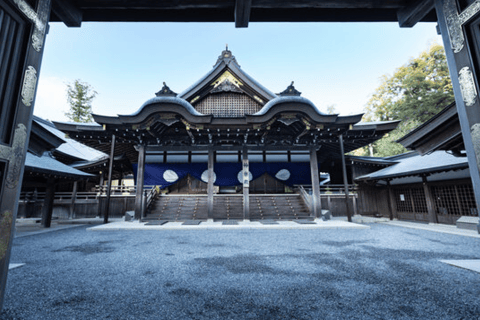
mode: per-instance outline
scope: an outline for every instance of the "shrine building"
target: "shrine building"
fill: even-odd
[[[322,179],[320,172],[328,173],[333,184],[351,183],[351,178],[346,169],[344,154],[378,140],[397,126],[399,121],[361,123],[362,114],[344,116],[323,113],[291,84],[283,92],[275,94],[257,82],[242,69],[227,47],[218,58],[212,70],[193,85],[180,94],[175,93],[166,85],[133,114],[113,116],[93,115],[96,125],[54,122],[56,127],[73,139],[108,154],[113,146],[115,156],[125,155],[133,164],[138,196],[135,214],[137,219],[157,218],[166,220],[225,219],[262,219],[266,218],[293,219],[319,217],[321,210],[320,183]],[[143,200],[143,185],[160,187],[162,193],[148,211]],[[305,192],[304,187],[311,188],[312,192]]]

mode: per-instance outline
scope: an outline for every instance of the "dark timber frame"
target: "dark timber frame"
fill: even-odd
[[[31,7],[28,3],[22,0],[10,1],[1,0],[0,9],[3,18],[0,27],[2,39],[0,65],[0,91],[1,95],[0,108],[0,175],[1,179],[0,190],[0,309],[2,309],[9,264],[9,260],[15,228],[15,223],[21,186],[19,182],[23,180],[23,170],[30,132],[37,81],[40,69],[47,25],[50,13],[51,0],[38,0],[35,7]]]
[[[0,67],[0,174],[1,178],[0,191],[0,308],[2,307],[20,188],[18,181],[22,180],[26,149],[31,126],[32,113],[46,30],[52,6],[51,21],[62,21],[69,26],[80,26],[82,21],[206,21],[219,22],[234,21],[237,27],[246,27],[250,21],[398,21],[401,27],[410,27],[421,21],[438,21],[443,38],[455,93],[460,122],[478,207],[480,207],[480,177],[478,165],[480,157],[479,131],[480,123],[480,106],[478,94],[478,64],[480,34],[472,27],[477,24],[479,8],[478,2],[453,0],[422,0],[416,1],[394,0],[377,1],[371,0],[299,1],[279,0],[251,1],[247,0],[225,1],[211,0],[198,2],[189,0],[169,1],[114,1],[100,0],[95,2],[84,0],[0,0],[0,9],[8,19],[4,19],[0,28],[2,39],[8,40],[2,43]],[[129,139],[120,139],[118,153],[123,149],[131,154],[136,153]],[[328,150],[338,143],[337,139],[323,139],[322,150]],[[349,133],[344,135],[345,149],[349,151]],[[165,150],[176,147],[164,145],[159,148]],[[351,142],[361,139],[359,134]],[[253,145],[249,150],[260,147]],[[341,129],[339,134],[346,133]]]

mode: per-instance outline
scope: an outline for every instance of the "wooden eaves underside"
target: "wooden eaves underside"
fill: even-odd
[[[160,1],[138,0],[54,0],[50,21],[61,21],[71,27],[79,27],[82,21],[113,21],[124,22],[128,21],[149,22],[235,22],[235,27],[248,27],[248,22],[399,22],[401,27],[411,27],[418,22],[437,22],[433,0],[303,0],[206,0],[202,1],[192,0]]]

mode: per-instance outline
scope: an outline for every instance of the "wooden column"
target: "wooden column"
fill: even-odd
[[[313,211],[312,213],[315,218],[321,216],[321,204],[319,180],[319,175],[317,155],[317,151],[315,146],[310,148],[310,163],[311,171],[312,193],[312,203]]]
[[[42,227],[46,228],[50,228],[51,224],[53,209],[54,200],[55,192],[55,181],[52,177],[47,180],[47,183],[44,201],[42,211],[42,216],[41,223]]]
[[[208,219],[213,218],[213,209],[214,201],[213,196],[214,190],[214,153],[213,149],[209,149],[208,152],[208,177],[207,192],[208,196],[207,201],[207,215]]]
[[[348,183],[346,167],[345,156],[344,152],[343,135],[339,135],[340,150],[342,162],[342,168],[343,180],[345,191],[345,203],[347,212],[348,222],[352,222],[351,212],[349,202],[349,196]]]
[[[135,211],[135,219],[140,221],[143,215],[143,211],[144,183],[145,159],[145,145],[136,145],[136,149],[138,152],[138,160],[137,171],[136,188]]]
[[[249,185],[250,181],[249,176],[250,175],[249,168],[248,152],[247,148],[243,148],[242,155],[243,186],[243,220],[248,219],[250,218],[249,201]]]
[[[30,6],[30,1],[9,1],[1,0],[0,14],[4,23],[2,28],[5,38],[10,40],[2,42],[2,53],[0,57],[0,64],[5,72],[2,72],[1,81],[4,86],[0,119],[0,184],[2,188],[0,195],[0,311],[3,306],[10,256],[14,234],[20,193],[24,170],[24,166],[30,132],[37,85],[40,74],[40,70],[44,47],[46,31],[48,24],[51,6],[51,0],[39,0],[35,7]]]
[[[70,208],[69,215],[69,219],[73,219],[75,216],[75,204],[77,195],[78,187],[78,181],[75,181],[73,185],[72,195]]]
[[[387,197],[387,201],[389,212],[389,219],[392,220],[393,220],[393,211],[391,195],[391,190],[390,181],[387,181],[387,191],[388,195]]]
[[[422,179],[425,196],[426,200],[428,216],[429,216],[429,222],[432,223],[438,223],[438,220],[435,208],[434,203],[429,185],[428,186],[427,177],[422,175]]]
[[[113,133],[112,138],[111,145],[111,149],[109,163],[108,180],[107,184],[106,205],[104,216],[104,224],[108,223],[108,219],[110,211],[110,201],[112,182],[112,176],[114,159],[115,143],[115,136]]]
[[[395,218],[397,218],[396,204],[396,200],[393,189],[390,184],[390,186],[388,188],[389,198],[391,205],[391,211],[390,220],[392,220]]]
[[[480,8],[476,2],[467,6],[463,11],[459,11],[458,0],[435,0],[435,7],[439,26],[442,36],[454,93],[457,111],[468,160],[470,175],[473,186],[477,208],[480,208],[480,102],[478,73],[475,77],[475,65],[479,63],[477,54],[480,49],[480,35],[478,31],[478,25],[471,26],[478,23],[480,15]],[[466,31],[470,33],[472,37],[467,37]],[[480,234],[480,223],[477,228]]]

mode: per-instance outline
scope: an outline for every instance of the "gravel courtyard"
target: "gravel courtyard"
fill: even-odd
[[[372,224],[369,230],[213,230],[87,232],[85,226],[15,239],[10,263],[27,263],[9,272],[4,310],[0,315],[0,319],[468,319],[480,319],[480,274],[448,265],[438,261],[446,259],[480,259],[480,239],[382,225]]]

